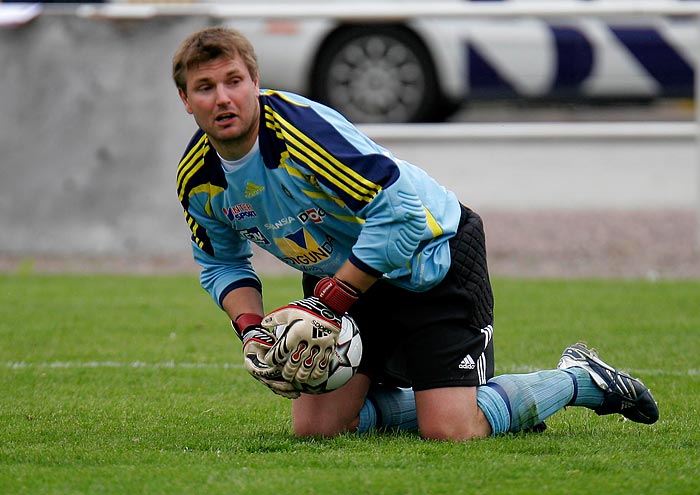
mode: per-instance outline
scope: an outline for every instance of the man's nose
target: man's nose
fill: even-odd
[[[216,87],[216,103],[219,105],[227,105],[230,101],[230,97],[229,97],[225,87],[223,84],[218,84]]]

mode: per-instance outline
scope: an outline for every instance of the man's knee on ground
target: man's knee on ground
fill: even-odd
[[[483,413],[477,404],[476,395],[476,387],[447,387],[416,392],[416,401],[419,430],[423,438],[437,440],[461,441],[487,437],[491,432],[491,426]]]
[[[348,424],[345,424],[335,418],[328,418],[325,422],[322,418],[316,419],[308,417],[302,418],[293,418],[293,430],[295,435],[299,437],[329,437],[336,436],[342,433],[356,431],[358,420],[356,419]]]
[[[450,441],[463,441],[484,438],[490,435],[488,431],[484,429],[482,425],[456,424],[442,423],[444,424],[432,424],[420,427],[420,435],[425,439],[431,440]]]

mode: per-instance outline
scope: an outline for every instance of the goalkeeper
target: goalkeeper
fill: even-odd
[[[193,258],[202,266],[200,282],[230,318],[242,342],[247,372],[276,393],[292,400],[292,421],[295,434],[329,436],[350,431],[364,432],[382,428],[417,430],[427,439],[463,440],[543,427],[545,418],[566,406],[585,406],[601,414],[619,413],[636,422],[654,423],[659,413],[651,393],[639,380],[613,369],[582,343],[565,348],[557,369],[494,377],[493,298],[487,267],[482,219],[424,171],[373,142],[334,110],[295,94],[259,88],[257,61],[251,44],[235,30],[215,27],[196,32],[181,43],[173,59],[173,78],[186,111],[193,116],[198,128],[185,150],[177,171],[177,192],[192,234]],[[326,375],[328,358],[338,337],[338,318],[346,312],[356,320],[362,335],[364,352],[359,371],[344,387],[323,395],[299,394],[289,381],[305,381]],[[304,299],[266,313],[263,308],[262,285],[251,264],[252,242],[302,273]],[[270,329],[294,319],[299,321],[278,341]]]

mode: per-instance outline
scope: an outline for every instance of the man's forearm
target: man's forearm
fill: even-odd
[[[349,261],[346,261],[335,274],[335,277],[353,287],[362,293],[366,292],[372,285],[376,282],[377,278],[361,270]]]
[[[232,291],[225,296],[222,302],[222,307],[232,321],[235,321],[241,314],[248,313],[264,316],[263,302],[261,293],[255,288],[251,287],[240,287]]]

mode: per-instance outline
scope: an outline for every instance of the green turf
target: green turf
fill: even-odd
[[[291,433],[288,401],[272,394],[248,376],[240,364],[240,347],[225,318],[192,277],[46,276],[28,274],[0,276],[0,494],[450,494],[700,494],[700,358],[700,282],[569,281],[495,280],[497,373],[552,368],[564,346],[582,338],[599,349],[603,358],[644,378],[660,403],[661,420],[651,427],[622,421],[613,416],[599,417],[585,409],[570,408],[551,417],[545,434],[521,434],[459,444],[423,441],[413,435],[342,436],[334,439],[297,439]],[[270,309],[300,295],[294,278],[265,279],[266,306]]]

